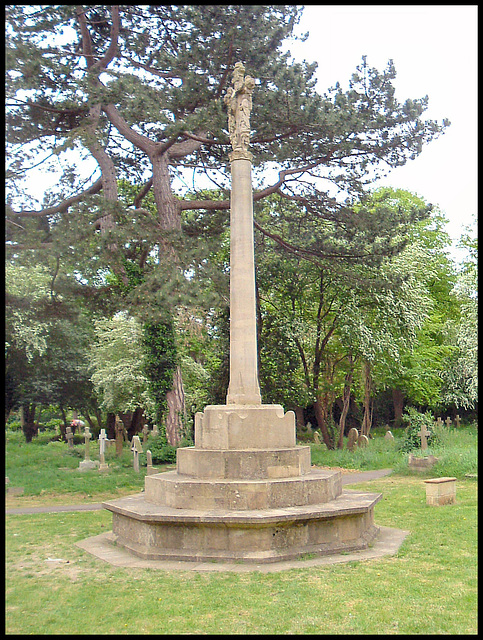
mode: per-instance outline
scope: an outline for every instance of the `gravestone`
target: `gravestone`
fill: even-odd
[[[122,422],[118,416],[116,416],[115,421],[115,436],[116,450],[116,454],[119,458],[122,455],[124,438],[124,426]]]
[[[148,427],[146,423],[143,427],[142,431],[143,437],[142,444],[145,445],[147,440],[148,431]]]
[[[447,428],[449,429],[452,423],[452,422],[449,416],[448,416],[445,421]]]
[[[156,473],[157,469],[152,465],[152,452],[148,449],[146,453],[147,461],[147,475],[151,475]]]
[[[394,436],[390,430],[388,430],[385,435],[384,438],[386,440],[394,441]]]
[[[456,426],[458,429],[460,426],[460,416],[457,414],[455,418]]]
[[[456,477],[441,477],[439,478],[429,479],[424,481],[426,485],[426,504],[432,506],[439,506],[449,504],[454,504],[456,500]]]
[[[357,443],[359,448],[365,448],[368,444],[369,443],[369,439],[366,435],[362,434],[358,437]]]
[[[66,438],[69,448],[72,449],[73,447],[73,442],[74,436],[72,432],[72,430],[70,426],[67,426],[66,431]]]
[[[141,444],[139,436],[135,435],[132,440],[131,447],[132,452],[133,450],[133,463],[134,471],[139,473],[140,469],[139,464],[139,454],[143,452],[142,444]]]
[[[420,436],[421,440],[421,449],[423,450],[427,449],[428,445],[427,444],[427,436],[431,435],[431,432],[427,430],[426,426],[423,424],[420,431],[417,435]]]
[[[413,455],[414,454],[408,454],[408,465],[409,469],[416,471],[425,471],[433,467],[439,460],[439,459],[432,455],[426,456],[421,458]]]
[[[158,426],[155,424],[154,423],[152,430],[152,434],[155,438],[157,436],[159,432],[158,430]]]
[[[78,469],[82,471],[93,469],[98,466],[98,462],[90,460],[89,455],[89,445],[92,434],[91,434],[88,426],[86,426],[84,434],[85,446],[85,459],[79,463]]]
[[[322,443],[318,432],[316,430],[314,433],[314,443],[316,444],[320,444]]]
[[[359,433],[357,429],[355,428],[351,428],[348,435],[347,448],[349,451],[353,451],[357,443],[359,437]]]
[[[436,421],[436,426],[439,428],[443,426],[443,422],[439,416]]]
[[[107,438],[106,432],[104,428],[101,428],[99,436],[99,446],[100,458],[99,471],[102,472],[109,470],[109,465],[105,463],[105,450],[106,446]]]

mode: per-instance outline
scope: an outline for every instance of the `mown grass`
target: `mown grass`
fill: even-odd
[[[457,503],[435,508],[426,505],[424,475],[407,474],[407,455],[399,452],[396,445],[375,436],[367,449],[332,451],[312,445],[313,464],[356,469],[394,468],[392,476],[350,488],[383,493],[383,498],[375,507],[375,523],[411,531],[396,556],[365,561],[289,570],[278,573],[205,573],[114,567],[75,547],[75,542],[111,529],[112,515],[105,511],[6,516],[6,634],[338,634],[477,634],[477,480],[465,477],[465,473],[476,473],[476,429],[449,433],[435,452],[441,461],[429,474],[457,476]],[[65,443],[46,443],[47,437],[26,445],[21,434],[6,434],[7,472],[11,486],[23,486],[26,493],[11,505],[93,502],[143,489],[145,470],[136,475],[128,447],[119,460],[109,451],[110,471],[106,474],[76,471],[84,451],[82,444],[72,453]],[[96,443],[91,443],[91,458],[97,459]]]
[[[457,481],[457,504],[440,507],[426,506],[424,484],[420,478],[391,476],[369,483],[353,486],[357,489],[383,492],[383,499],[376,507],[376,523],[411,531],[396,556],[367,561],[290,570],[277,573],[205,573],[119,568],[103,562],[75,547],[74,542],[110,529],[112,516],[106,511],[8,516],[6,530],[7,554],[6,579],[6,630],[8,634],[291,634],[475,634],[477,630],[476,518],[477,484],[473,480]]]

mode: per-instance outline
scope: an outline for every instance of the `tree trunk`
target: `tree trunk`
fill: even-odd
[[[296,418],[296,427],[298,430],[302,430],[305,426],[304,408],[298,406],[293,408]]]
[[[371,366],[367,360],[364,364],[364,415],[361,430],[361,435],[369,436],[370,431],[372,424],[372,389]]]
[[[402,423],[403,410],[404,406],[404,395],[402,391],[396,388],[392,390],[392,394],[394,411],[394,427],[400,427]]]
[[[339,422],[339,432],[338,439],[337,448],[342,449],[343,447],[343,435],[344,437],[346,418],[349,410],[351,393],[352,382],[353,378],[353,360],[351,355],[349,355],[349,362],[350,368],[348,373],[346,374],[345,379],[343,395],[343,403],[342,410]]]
[[[181,370],[178,365],[173,376],[173,386],[171,391],[167,395],[168,412],[166,418],[166,435],[168,443],[173,446],[177,446],[181,438],[184,434],[184,425],[186,421],[185,396],[182,380]]]
[[[116,439],[115,424],[116,417],[114,413],[108,412],[106,419],[106,434],[108,438],[114,440]],[[98,422],[100,428],[101,426],[101,417],[99,412],[99,415],[96,415]]]
[[[26,442],[29,443],[32,441],[33,437],[38,435],[38,427],[35,423],[35,414],[36,404],[28,404],[21,405],[21,410],[20,412],[22,429],[25,436]]]
[[[324,441],[328,449],[334,449],[334,445],[327,427],[328,420],[329,410],[328,394],[324,394],[321,400],[318,399],[314,404],[314,409],[317,422],[317,426],[320,430]],[[330,409],[332,406],[330,404]]]

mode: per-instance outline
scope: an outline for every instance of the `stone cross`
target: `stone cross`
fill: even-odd
[[[116,454],[118,457],[122,455],[124,438],[124,426],[122,422],[118,416],[116,416],[115,421],[115,434],[116,450]]]
[[[448,416],[445,421],[447,427],[449,430],[451,423],[452,425],[452,422],[449,416]]]
[[[458,414],[457,414],[455,418],[456,423],[456,427],[459,428],[460,426],[460,418]]]
[[[139,454],[143,452],[142,445],[140,441],[139,436],[135,435],[132,440],[131,447],[132,452],[133,450],[133,463],[134,471],[139,473],[140,469],[139,464]]]
[[[85,446],[85,460],[90,460],[89,455],[89,442],[92,436],[92,433],[91,435],[88,425],[87,427],[86,425],[84,434]]]
[[[228,109],[228,125],[231,143],[233,150],[229,155],[232,179],[230,205],[230,376],[226,404],[251,405],[262,405],[258,376],[255,280],[253,205],[251,166],[252,155],[248,150],[250,134],[250,114],[252,106],[251,96],[255,85],[254,79],[244,75],[245,68],[241,62],[236,62],[233,74],[233,87],[229,87],[224,99]]]
[[[101,428],[99,436],[99,444],[100,462],[99,471],[103,471],[107,470],[108,466],[105,462],[105,451],[107,439],[105,428]]]
[[[68,443],[69,448],[73,449],[73,442],[74,436],[72,432],[72,430],[70,426],[67,426],[66,431],[66,439]]]
[[[355,428],[351,428],[348,435],[347,449],[350,451],[353,451],[355,447],[359,437],[359,433],[357,429]]]
[[[441,427],[443,426],[443,422],[440,417],[438,417],[436,423],[437,427]]]
[[[148,432],[148,428],[147,424],[145,424],[142,429],[143,437],[142,444],[145,445],[146,443]]]
[[[421,449],[423,450],[427,449],[427,436],[431,435],[431,432],[427,430],[425,425],[423,424],[420,431],[417,435],[420,436],[421,440]]]

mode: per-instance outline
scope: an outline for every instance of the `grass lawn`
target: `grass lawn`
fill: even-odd
[[[383,498],[375,507],[375,523],[411,531],[396,556],[378,559],[272,573],[206,573],[117,568],[75,547],[75,542],[111,529],[112,515],[104,511],[6,516],[6,634],[426,634],[477,634],[477,481],[458,473],[456,504],[439,507],[426,506],[424,476],[397,474],[351,488],[383,493]],[[110,487],[110,496],[140,491],[145,476],[112,461],[112,469],[106,476],[97,472],[76,473],[84,478],[82,488],[73,480],[79,457],[71,467],[64,461],[66,445],[49,459],[55,473],[40,470],[36,481],[30,481],[24,468],[21,486],[28,488],[28,495],[14,499],[17,504],[58,499],[65,504],[87,501],[97,502]],[[37,474],[37,448],[47,449],[51,445],[26,445],[22,454],[14,453],[19,443],[7,442],[7,471],[12,485],[20,482],[9,467],[16,454],[17,465],[28,457],[32,462],[30,476]],[[330,465],[332,452],[313,451],[320,464]],[[464,450],[460,461],[463,469],[467,464]],[[476,433],[471,440],[476,448]]]

